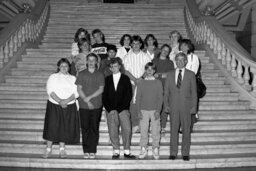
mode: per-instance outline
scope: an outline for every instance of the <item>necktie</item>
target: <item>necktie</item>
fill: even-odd
[[[179,72],[177,82],[177,88],[180,88],[182,79],[182,70],[179,70]]]

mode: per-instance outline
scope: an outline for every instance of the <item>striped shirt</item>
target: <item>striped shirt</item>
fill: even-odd
[[[126,56],[124,57],[123,61],[125,69],[126,70],[130,72],[136,79],[141,77],[142,76],[144,72],[144,68],[147,63],[151,61],[151,60],[150,56],[142,51],[136,54],[132,51],[134,50],[130,50]]]

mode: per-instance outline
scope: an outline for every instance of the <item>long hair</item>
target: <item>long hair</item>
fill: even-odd
[[[89,32],[85,29],[83,28],[79,28],[76,32],[74,38],[74,42],[78,43],[77,42],[79,41],[79,37],[80,33],[84,32],[85,33],[85,37],[90,43],[90,36]]]
[[[124,34],[121,38],[119,42],[121,46],[124,46],[124,41],[125,37],[128,37],[130,40],[130,44],[129,44],[131,47],[132,40],[132,36],[129,34]]]
[[[182,39],[179,44],[179,50],[181,50],[182,43],[183,44],[184,44],[188,46],[188,50],[187,54],[194,53],[195,48],[194,45],[190,39]]]
[[[150,37],[154,40],[153,44],[157,49],[158,45],[158,42],[154,35],[152,34],[147,34],[144,40],[144,43],[147,47],[148,45],[148,43],[147,42]]]

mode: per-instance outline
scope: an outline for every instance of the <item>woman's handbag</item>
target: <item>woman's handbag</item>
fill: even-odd
[[[197,86],[197,90],[198,98],[200,98],[204,97],[206,93],[206,89],[207,89],[201,78],[201,73],[199,72],[196,76]]]

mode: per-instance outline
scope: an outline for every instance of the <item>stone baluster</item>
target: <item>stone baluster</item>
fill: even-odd
[[[4,47],[4,62],[8,62],[9,58],[8,60],[9,56],[9,48],[8,44],[9,44],[8,40],[7,40]]]
[[[236,69],[237,63],[236,62],[235,55],[234,54],[230,54],[232,55],[231,65],[231,69],[232,77],[235,77],[233,78],[237,77],[237,73]]]
[[[218,59],[222,59],[223,58],[222,51],[222,44],[220,38],[218,38],[217,41],[217,57]]]
[[[26,24],[22,25],[21,30],[19,32],[20,36],[19,40],[21,43],[25,42],[26,38],[26,25],[24,25]]]
[[[236,79],[239,84],[243,84],[244,82],[244,80],[242,76],[243,71],[242,64],[240,59],[238,59],[237,74],[237,79]]]
[[[9,40],[9,57],[12,57],[13,55],[13,46],[14,48],[13,41],[13,35],[12,35]]]
[[[207,30],[207,44],[210,45],[210,43],[211,31],[209,27]]]
[[[223,42],[223,48],[224,52],[222,53],[226,53],[226,60],[227,70],[230,71],[231,71],[231,59],[232,61],[231,56],[229,49],[227,49],[227,52],[224,44]]]
[[[15,53],[17,51],[18,43],[18,31],[16,31],[14,35],[14,41],[13,39],[14,45],[13,49]]]
[[[2,68],[4,63],[4,47],[2,46],[0,46],[0,68]]]
[[[252,90],[251,94],[255,97],[256,97],[256,68],[252,67],[251,66],[250,70],[252,73]]]
[[[211,30],[210,39],[210,48],[213,49],[213,44],[214,38],[214,34]]]
[[[214,34],[213,41],[213,51],[216,55],[217,54],[218,42],[218,36],[217,38],[216,34]]]
[[[224,49],[223,54],[222,56],[221,54],[221,61],[222,65],[225,65],[226,67],[227,61],[226,56],[227,58],[226,53]],[[220,43],[220,48],[221,46],[221,41]],[[221,50],[221,52],[222,52],[222,51]]]
[[[208,30],[206,25],[204,20],[204,32],[203,39],[203,43],[207,43],[207,30]]]
[[[244,88],[248,91],[251,91],[252,90],[252,86],[249,84],[250,76],[249,71],[249,67],[246,63],[244,66],[245,69],[244,74],[244,86],[243,84]]]

